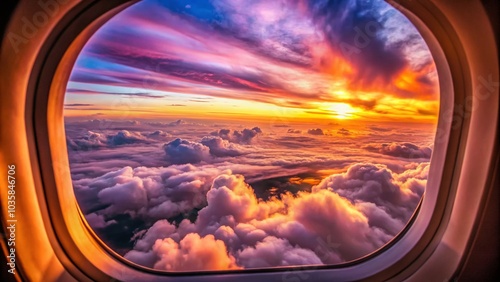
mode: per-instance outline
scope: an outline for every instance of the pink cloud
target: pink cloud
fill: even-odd
[[[187,235],[178,243],[168,237],[162,240],[157,240],[151,249],[160,259],[154,264],[154,268],[163,270],[172,271],[172,270],[179,271],[214,270],[221,270],[236,269],[241,268],[236,265],[234,257],[227,253],[225,244],[221,241],[215,239],[213,235],[208,235],[204,237],[194,233],[191,233]]]
[[[364,164],[358,164],[353,166],[345,173],[335,174],[328,177],[310,192],[300,192],[295,196],[289,193],[264,201],[257,198],[253,190],[241,175],[235,175],[228,171],[217,176],[207,194],[207,204],[199,213],[195,223],[184,219],[177,228],[164,221],[157,228],[156,223],[143,237],[137,240],[136,248],[125,256],[132,258],[143,257],[146,261],[152,251],[157,253],[159,249],[151,246],[152,238],[157,239],[156,246],[161,238],[149,234],[156,234],[163,238],[162,252],[167,254],[169,248],[173,248],[174,256],[182,249],[183,240],[192,234],[200,234],[195,237],[209,236],[223,245],[228,254],[229,260],[224,255],[222,260],[230,263],[228,267],[241,267],[245,268],[310,264],[332,264],[352,260],[373,252],[391,239],[403,228],[410,216],[400,210],[413,210],[416,205],[413,197],[403,197],[413,193],[407,184],[421,176],[426,165],[413,167],[400,174],[391,171],[381,166],[372,166]],[[378,188],[368,201],[363,191],[355,187],[366,187],[391,187],[400,197],[395,197]],[[161,263],[157,260],[154,266],[176,270],[184,270],[184,265],[176,265],[169,261]],[[165,229],[163,234],[157,231],[160,227]],[[350,195],[347,189],[353,189]]]

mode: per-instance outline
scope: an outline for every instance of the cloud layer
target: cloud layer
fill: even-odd
[[[432,149],[427,146],[420,146],[407,142],[405,143],[392,143],[388,144],[386,143],[374,145],[367,145],[363,147],[370,151],[376,152],[387,155],[396,157],[412,159],[417,159],[421,158],[428,159],[431,157]]]
[[[223,172],[214,178],[211,186],[206,193],[206,206],[200,210],[195,221],[191,222],[185,219],[176,226],[164,220],[156,222],[136,243],[135,248],[124,256],[137,263],[156,268],[168,270],[220,269],[221,265],[212,265],[210,260],[193,262],[188,266],[184,264],[198,256],[196,246],[206,245],[205,251],[218,258],[221,264],[228,269],[244,267],[251,268],[308,264],[332,264],[352,260],[372,252],[390,240],[405,225],[419,201],[427,175],[427,163],[411,168],[400,174],[394,173],[385,166],[369,164],[357,164],[350,167],[346,173],[334,174],[327,177],[310,192],[300,192],[294,196],[288,193],[282,194],[280,198],[272,198],[266,201],[259,199],[252,188],[245,181],[243,176],[234,174],[229,171]],[[176,264],[172,259],[180,253],[185,254]]]
[[[160,122],[133,121],[116,123],[102,131],[102,122],[83,122],[67,125],[68,139],[83,147],[74,151],[68,142],[75,193],[87,220],[103,240],[130,260],[148,267],[171,271],[218,270],[303,265],[334,264],[354,260],[380,248],[404,228],[423,195],[429,169],[429,154],[418,158],[407,158],[408,149],[426,151],[426,141],[431,135],[418,128],[393,128],[382,124],[374,131],[371,126],[321,125],[323,135],[310,134],[311,124],[294,124],[292,128],[268,126],[230,126],[226,124],[204,124],[197,121],[183,121],[173,127],[175,120]],[[387,146],[381,140],[404,138],[410,141]],[[348,131],[350,135],[334,134],[338,131]]]

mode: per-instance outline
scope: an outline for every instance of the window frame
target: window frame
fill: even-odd
[[[91,34],[107,19],[121,10],[124,6],[136,2],[127,0],[97,1],[76,2],[59,20],[48,36],[44,39],[30,74],[26,95],[25,117],[34,182],[34,187],[47,234],[56,256],[68,272],[75,278],[97,280],[134,278],[143,281],[153,281],[174,278],[180,281],[194,279],[190,275],[151,270],[126,261],[109,249],[93,232],[84,219],[71,189],[62,187],[72,187],[65,141],[63,110],[64,93],[70,70],[81,48]],[[454,28],[437,6],[430,1],[407,1],[399,3],[390,2],[405,14],[419,30],[430,48],[438,69],[441,90],[438,134],[441,141],[436,142],[431,161],[431,171],[427,186],[440,188],[432,190],[427,188],[418,213],[412,219],[413,223],[392,241],[381,249],[359,260],[335,266],[307,267],[295,267],[241,272],[237,271],[201,273],[195,276],[195,281],[230,281],[234,279],[254,281],[256,274],[260,279],[294,281],[314,277],[314,281],[325,280],[384,280],[408,277],[415,273],[442,244],[452,213],[460,183],[471,117],[479,111],[472,112],[469,116],[460,116],[460,105],[466,105],[476,87],[473,83],[467,53]],[[482,186],[479,195],[487,189]],[[432,32],[426,27],[432,25]],[[498,77],[498,64],[495,71]]]

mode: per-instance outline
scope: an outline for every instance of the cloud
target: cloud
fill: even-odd
[[[214,178],[221,172],[217,169],[211,168],[200,169],[188,164],[186,165],[173,165],[165,168],[127,167],[111,172],[95,178],[84,178],[74,181],[75,192],[84,212],[94,213],[110,218],[120,215],[127,214],[133,218],[140,218],[146,222],[172,218],[181,214],[203,206],[206,202],[206,195]],[[102,225],[97,221],[92,221],[97,224]]]
[[[168,161],[175,164],[197,163],[202,161],[206,161],[210,159],[210,148],[200,143],[188,141],[178,138],[162,146],[163,147]]]
[[[293,129],[289,129],[288,128],[287,133],[299,134],[303,132],[301,130]]]
[[[226,247],[221,240],[216,240],[213,235],[209,235],[202,237],[194,232],[187,235],[178,243],[170,238],[166,238],[161,240],[157,240],[154,244],[151,251],[158,259],[153,266],[156,269],[171,271],[173,270],[178,271],[215,270],[221,270],[236,269],[241,268],[236,265],[234,257],[227,253]],[[137,263],[148,261],[149,253],[143,254],[142,256],[136,253],[129,253],[124,256]]]
[[[397,218],[404,222],[408,220],[412,214],[422,194],[418,193],[424,188],[415,187],[409,190],[407,186],[413,178],[408,177],[404,178],[402,175],[394,173],[384,165],[378,165],[361,163],[350,166],[346,173],[332,175],[324,179],[317,185],[313,187],[313,191],[325,189],[333,191],[343,197],[350,200],[353,204],[360,201],[374,204],[385,209],[391,217]],[[426,180],[427,174],[423,173],[419,175],[414,175],[417,180]],[[425,186],[425,182],[419,182],[417,185]]]
[[[172,137],[170,136],[172,135],[167,132],[165,132],[161,130],[157,130],[155,131],[148,134],[147,133],[147,137],[152,138],[157,138]]]
[[[112,224],[116,224],[117,222],[114,220],[112,220],[106,221],[103,215],[98,214],[94,213],[89,214],[85,215],[85,218],[89,224],[92,228],[97,228],[97,229],[106,227]]]
[[[164,95],[154,95],[150,93],[138,92],[110,92],[90,90],[84,89],[70,88],[66,90],[66,94],[91,95],[109,95],[116,96],[118,95],[128,97],[153,98],[164,98]],[[86,81],[87,78],[91,80],[87,82],[99,82],[99,79],[92,80],[92,75],[84,76],[84,73],[80,74],[77,72],[73,74],[72,79]],[[67,104],[64,106],[70,106],[75,105],[84,106],[82,105],[89,106],[93,104]],[[105,81],[100,81],[103,82]]]
[[[210,154],[214,156],[221,157],[232,157],[239,156],[244,154],[248,151],[239,145],[231,143],[227,140],[223,139],[220,137],[206,136],[199,142],[206,146],[210,149]]]
[[[85,107],[94,106],[94,104],[82,103],[71,103],[69,104],[64,104],[64,107]]]
[[[258,201],[252,189],[244,180],[243,175],[223,174],[215,178],[211,188],[207,194],[207,201],[208,205],[199,212],[198,219],[198,224],[201,226],[208,226],[220,222],[222,218],[229,216],[237,222],[246,222],[255,217],[255,214],[258,208]]]
[[[324,135],[324,133],[322,129],[318,128],[314,129],[310,129],[308,130],[308,134],[315,135]]]
[[[177,271],[186,270],[186,264],[199,250],[195,247],[189,251],[184,240],[192,242],[193,246],[197,246],[197,242],[206,240],[206,251],[219,258],[226,269],[267,267],[312,264],[333,264],[356,259],[374,251],[390,240],[403,228],[417,204],[424,190],[416,189],[418,185],[425,185],[429,164],[408,165],[407,170],[398,174],[381,165],[365,164],[354,164],[344,173],[333,174],[325,178],[309,192],[303,191],[296,194],[285,193],[265,201],[257,198],[253,189],[245,180],[243,176],[226,171],[215,177],[210,188],[206,194],[206,206],[201,209],[195,221],[191,222],[185,219],[177,226],[165,221],[156,222],[142,237],[137,239],[134,249],[125,256],[138,263],[148,263],[156,268]],[[212,265],[206,266],[194,260],[190,269],[217,269]],[[182,258],[178,257],[180,253],[184,254]],[[211,248],[217,245],[217,250]]]
[[[187,122],[183,120],[179,119],[180,120],[177,120],[173,122],[168,123],[167,126],[176,126],[183,125],[187,124]]]
[[[337,133],[338,134],[343,135],[347,136],[345,135],[349,135],[351,134],[350,131],[344,128],[342,128],[338,130]]]
[[[252,129],[248,129],[246,128],[241,131],[237,130],[232,131],[232,132],[228,129],[220,129],[219,131],[215,131],[210,134],[213,136],[217,136],[222,138],[222,139],[230,141],[234,143],[241,144],[250,144],[254,138],[258,135],[262,133],[262,130],[258,127],[253,127]]]
[[[110,135],[106,138],[108,138],[108,143],[113,146],[118,146],[128,144],[143,143],[147,142],[146,138],[139,133],[131,132],[130,132],[126,130],[121,130],[114,135]]]
[[[417,159],[421,158],[430,159],[432,152],[432,148],[425,146],[420,146],[407,142],[405,143],[394,143],[386,144],[388,143],[367,145],[362,148],[373,152],[377,152],[382,154],[400,158]]]
[[[179,137],[164,145],[165,155],[159,153],[161,143],[153,138],[163,136],[163,131],[152,132],[152,128],[163,124],[150,125],[144,121],[142,133],[131,131],[154,143],[146,146],[118,146],[85,152],[85,163],[72,164],[72,173],[77,174],[73,182],[78,201],[91,226],[99,232],[107,232],[111,247],[117,246],[116,240],[126,241],[120,251],[130,260],[145,266],[175,271],[285,266],[305,264],[335,264],[359,258],[380,248],[404,228],[424,192],[430,163],[418,163],[411,159],[397,159],[360,150],[359,141],[336,149],[334,141],[307,135],[293,135],[281,130],[281,135],[271,135],[256,132],[249,145],[234,136],[234,130],[219,130],[212,135],[206,136],[211,130],[208,126],[189,128],[187,134],[176,128],[174,132]],[[107,147],[109,136],[118,136],[116,132],[96,136]],[[160,163],[141,167],[143,161],[157,156]],[[137,162],[133,166],[120,169],[122,160]],[[191,154],[196,163],[182,164]],[[120,230],[121,238],[115,238],[111,230]],[[320,155],[324,148],[329,148],[331,155]],[[370,136],[370,143],[383,138]],[[201,252],[200,245],[207,245],[206,253]],[[101,176],[104,167],[112,171]],[[177,159],[179,163],[164,160],[170,158]],[[70,129],[78,137],[81,131]],[[211,261],[200,261],[199,256]],[[243,130],[235,136],[244,136]],[[274,194],[265,190],[278,190]],[[244,143],[233,143],[230,139]],[[85,131],[83,136],[92,135]],[[222,263],[212,263],[216,259]],[[257,142],[253,141],[261,134]]]
[[[363,256],[373,251],[384,244],[392,236],[384,233],[380,234],[370,227],[368,218],[351,203],[345,198],[334,192],[326,190],[319,190],[314,193],[304,194],[296,200],[290,209],[294,219],[304,226],[305,230],[317,236],[323,241],[327,242],[329,240],[335,243],[331,251],[343,261],[349,261]],[[317,250],[317,246],[313,249]]]
[[[383,127],[375,125],[371,125],[373,126],[368,126],[369,129],[373,131],[384,132],[388,132],[394,130],[391,128]]]
[[[74,150],[87,150],[94,149],[105,146],[107,142],[107,137],[103,134],[91,131],[87,131],[81,138],[77,139],[73,139],[69,137],[67,137],[67,144],[69,149]]]
[[[254,246],[256,247],[249,247],[242,250],[238,255],[238,260],[240,264],[245,266],[245,268],[254,268],[273,267],[278,265],[283,266],[310,265],[324,264],[322,262],[314,252],[310,250],[292,246],[286,239],[277,238],[273,236],[268,236]]]
[[[405,17],[391,9],[387,9],[382,1],[371,1],[325,0],[321,1],[307,2],[305,4],[317,28],[322,31],[326,38],[328,46],[335,53],[341,56],[351,67],[354,71],[350,85],[367,90],[382,86],[389,90],[399,92],[399,95],[418,95],[412,87],[416,85],[422,88],[423,92],[430,93],[430,84],[435,85],[420,77],[427,77],[423,73],[412,77],[412,86],[403,85],[399,83],[391,88],[391,82],[398,81],[405,71],[409,69],[413,72],[418,73],[418,67],[412,66],[416,64],[426,65],[430,58],[411,58],[408,52],[428,52],[427,47],[418,32],[403,33],[403,30],[414,29]],[[338,64],[338,60],[332,60],[332,64]]]
[[[221,137],[209,136],[204,136],[199,143],[178,138],[168,143],[163,146],[165,152],[167,156],[167,160],[174,164],[194,163],[198,163],[202,161],[208,161],[212,160],[212,157],[237,157],[249,153],[249,150],[240,145],[231,142]],[[258,134],[254,129],[250,130],[245,129],[241,132],[235,130],[231,135],[225,134],[226,130],[221,130],[221,135],[236,142],[247,143]]]
[[[111,213],[116,214],[125,213],[128,211],[138,210],[146,206],[148,201],[147,197],[147,193],[144,187],[141,179],[132,175],[132,169],[129,166],[122,171],[124,176],[128,177],[127,182],[123,183],[118,183],[111,187],[106,188],[100,191],[97,195],[98,198],[101,203],[111,205],[104,210],[107,213]]]
[[[67,137],[67,144],[69,149],[74,150],[81,150],[86,151],[88,150],[101,148],[109,146],[117,146],[134,144],[141,143],[148,143],[147,138],[141,134],[136,132],[132,132],[125,130],[118,131],[114,134],[108,134],[95,132],[90,130],[83,134],[80,138],[75,138]]]
[[[373,111],[377,105],[386,103],[372,93],[383,93],[402,98],[433,99],[436,94],[437,81],[432,59],[424,41],[409,21],[383,1],[349,1],[345,0],[293,1],[285,5],[262,0],[235,4],[231,1],[221,0],[194,4],[189,11],[174,1],[162,2],[142,2],[113,18],[109,25],[99,30],[82,52],[71,76],[71,82],[150,90],[146,93],[129,93],[93,91],[70,88],[67,95],[85,95],[89,94],[131,96],[141,99],[166,97],[157,90],[173,93],[195,93],[209,97],[258,101],[274,105],[313,109],[318,103],[335,100]],[[342,90],[346,88],[359,88],[365,95],[352,91],[349,98],[332,97],[331,90]],[[340,84],[332,89],[332,77]],[[132,30],[123,28],[132,24],[138,28]],[[151,33],[139,32],[144,29],[155,31]],[[130,36],[140,39],[130,43]],[[168,35],[160,38],[153,34]],[[176,102],[169,105],[185,105]]]

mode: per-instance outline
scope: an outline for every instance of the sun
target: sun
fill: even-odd
[[[354,114],[357,111],[347,103],[331,103],[328,108],[332,113],[334,118],[341,119],[348,119],[353,118]]]

